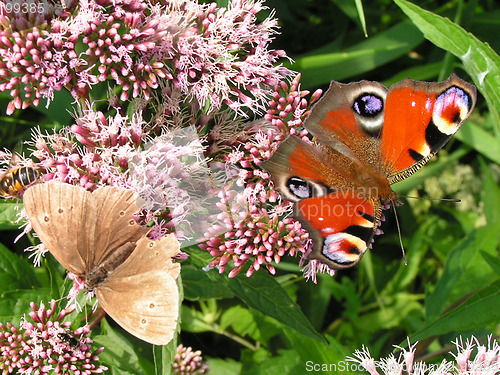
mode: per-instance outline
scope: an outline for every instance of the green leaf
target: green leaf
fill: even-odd
[[[214,326],[211,322],[207,322],[206,317],[201,314],[197,310],[192,307],[189,307],[185,305],[181,305],[182,326],[182,330],[195,333],[204,332],[214,331]]]
[[[348,354],[345,350],[342,345],[337,342],[333,337],[329,337],[329,345],[325,345],[325,344],[307,337],[289,329],[284,330],[286,336],[291,343],[291,345],[297,352],[300,358],[300,362],[304,366],[303,369],[305,369],[307,363],[318,364],[338,364],[343,362]]]
[[[480,249],[491,248],[496,248],[498,241],[498,234],[500,230],[500,222],[495,225],[481,227],[468,234],[452,251],[446,262],[445,267],[441,276],[437,283],[433,293],[426,298],[426,308],[428,320],[432,320],[446,307],[445,302],[448,297],[457,286],[468,269],[474,267],[470,272],[475,275],[485,267],[473,261]],[[470,287],[474,285],[470,277],[465,281]],[[471,290],[463,290],[460,288],[461,296],[467,293]],[[483,270],[481,275],[475,277],[484,277],[485,273]]]
[[[104,318],[101,322],[101,328],[105,334],[95,336],[93,339],[96,345],[104,347],[105,349],[99,356],[101,361],[106,364],[115,371],[117,371],[116,374],[128,374],[133,375],[146,373],[149,374],[154,371],[152,363],[143,359],[136,351],[136,347],[122,335],[112,328]]]
[[[395,0],[395,2],[421,31],[427,39],[437,46],[451,53],[460,59],[464,65],[467,71],[472,77],[475,83],[488,102],[489,108],[496,120],[496,125],[500,124],[500,58],[492,48],[486,43],[484,43],[468,32],[448,19],[425,10],[405,0]]]
[[[356,7],[358,12],[359,20],[362,26],[365,36],[368,36],[366,26],[366,22],[363,8],[362,1],[360,0],[355,0]]]
[[[418,302],[423,296],[409,293],[403,292],[391,295],[384,298],[384,306],[380,309],[376,309],[375,311],[363,314],[356,319],[354,323],[361,331],[368,332],[375,332],[382,329],[389,329],[401,326],[401,322],[413,311],[421,309],[421,304]]]
[[[177,349],[177,334],[167,345],[161,346],[153,345],[153,351],[155,367],[155,375],[169,375],[172,373],[173,365]]]
[[[11,290],[22,289],[29,289],[38,284],[35,275],[34,268],[29,260],[20,257],[13,253],[2,244],[0,242],[0,293]]]
[[[245,363],[245,369],[243,373],[245,375],[264,375],[287,374],[293,375],[294,374],[304,374],[304,364],[300,362],[300,358],[295,350],[279,350],[277,355],[272,357],[267,358],[257,364],[253,363]]]
[[[483,175],[482,183],[481,198],[484,204],[484,212],[488,223],[492,224],[500,222],[500,189],[497,183],[494,178],[492,173],[489,167],[482,158],[479,158],[479,161]]]
[[[256,323],[252,314],[249,310],[241,306],[232,306],[224,311],[221,317],[219,329],[225,330],[229,327],[233,328],[234,331],[241,336],[250,335],[252,338],[253,333],[257,328]]]
[[[20,223],[16,223],[18,218],[17,216],[22,209],[23,206],[22,203],[2,200],[0,202],[0,230],[14,230],[19,228]]]
[[[230,358],[223,359],[217,358],[208,358],[209,367],[210,371],[209,374],[226,375],[233,375],[240,374],[242,370],[242,363],[236,361]]]
[[[500,319],[500,279],[496,282],[478,291],[461,305],[438,319],[415,334],[411,339],[412,342],[419,341],[432,336],[441,335],[446,334],[450,332],[477,329],[496,325]]]
[[[320,50],[314,51],[303,57],[297,58],[293,68],[302,73],[301,83],[306,87],[315,87],[329,82],[333,79],[340,80],[367,72],[385,64],[390,61],[394,60],[412,50],[424,40],[418,29],[409,22],[405,21],[397,25],[392,28],[354,46],[342,51],[329,51],[326,46]]]
[[[181,267],[185,298],[192,301],[202,299],[217,298],[215,299],[230,298],[235,294],[226,286],[209,278],[206,271],[197,268],[192,265],[186,264]]]
[[[38,288],[35,290],[21,290],[2,293],[0,297],[0,322],[10,322],[15,325],[18,324],[22,316],[32,311],[30,307],[30,302],[34,302],[38,304],[43,301],[46,307],[50,301],[50,290],[47,288]]]
[[[208,273],[210,277],[214,277],[230,288],[235,294],[239,298],[250,307],[264,314],[274,318],[283,324],[290,327],[307,336],[315,339],[321,342],[325,342],[323,338],[312,326],[303,313],[300,308],[290,297],[287,293],[275,279],[269,275],[262,272],[256,272],[250,277],[239,277],[231,279],[224,277],[213,271]]]
[[[496,256],[492,255],[491,254],[481,250],[480,252],[481,256],[485,259],[488,264],[497,275],[500,276],[500,260],[498,256],[498,253]]]
[[[485,130],[472,122],[469,119],[466,124],[461,127],[460,131],[456,133],[454,137],[496,163],[500,165],[500,140],[493,134]]]

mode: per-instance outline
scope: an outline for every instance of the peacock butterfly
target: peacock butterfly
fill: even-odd
[[[363,81],[346,84],[332,81],[329,89],[313,108],[303,126],[313,135],[318,144],[311,145],[293,134],[280,144],[270,159],[260,165],[270,173],[277,189],[285,199],[294,202],[294,216],[310,234],[313,241],[313,247],[307,258],[318,260],[333,269],[347,268],[356,264],[370,246],[382,219],[382,210],[390,204],[402,204],[390,185],[405,179],[419,169],[439,151],[458,130],[473,109],[476,101],[476,88],[453,75],[442,83],[422,82],[406,79],[388,88],[377,82]]]

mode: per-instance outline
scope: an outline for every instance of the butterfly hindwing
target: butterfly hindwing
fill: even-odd
[[[359,261],[370,245],[381,218],[382,208],[378,201],[354,195],[349,191],[339,191],[320,197],[313,197],[302,200],[296,204],[296,217],[310,234],[313,241],[313,248],[308,259],[316,259],[334,269],[346,268],[354,265]]]
[[[68,184],[58,183],[43,183],[27,188],[23,198],[24,208],[33,227],[39,238],[57,260],[67,269],[74,274],[83,275],[88,266],[89,249],[95,248],[95,219],[97,212],[94,199],[91,193]]]
[[[128,331],[143,340],[156,345],[165,345],[172,339],[175,332],[179,310],[179,296],[176,282],[180,271],[180,265],[171,258],[179,252],[179,242],[171,235],[158,241],[150,240],[145,237],[138,241],[136,247],[130,256],[120,265],[108,275],[107,279],[96,287],[96,294],[99,302],[105,311],[119,324]]]

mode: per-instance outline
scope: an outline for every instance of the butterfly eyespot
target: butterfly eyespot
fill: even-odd
[[[123,217],[125,215],[125,211],[121,211],[120,210],[119,215]]]
[[[50,218],[48,216],[44,216],[44,221],[46,222],[50,221]]]
[[[129,225],[131,226],[136,224],[135,220],[131,219],[130,221],[129,219]]]
[[[141,319],[141,324],[146,324],[147,322],[148,321],[144,318]]]
[[[358,115],[371,118],[377,116],[383,109],[384,104],[382,99],[378,95],[372,94],[363,94],[356,99],[353,104],[353,109]]]
[[[59,208],[58,210],[58,214],[59,212],[60,214],[64,212],[64,209],[63,208]]]
[[[151,242],[147,245],[151,248],[155,247],[154,246],[154,242]]]
[[[455,133],[463,120],[467,117],[471,107],[472,99],[463,89],[454,86],[449,88],[436,98],[432,119],[435,125],[440,132],[446,135],[451,135]]]
[[[154,303],[150,303],[149,308],[151,309],[155,308],[155,304]]]
[[[313,187],[306,181],[300,178],[296,177],[292,177],[285,183],[291,193],[300,199],[304,199],[309,198],[313,196]]]

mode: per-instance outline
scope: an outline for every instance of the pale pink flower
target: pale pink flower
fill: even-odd
[[[439,365],[422,362],[415,362],[415,349],[418,342],[411,346],[408,339],[409,348],[405,349],[395,345],[401,352],[398,358],[391,354],[387,357],[376,361],[372,358],[368,349],[364,345],[361,350],[356,350],[352,357],[346,357],[347,360],[354,363],[363,368],[371,375],[378,375],[382,374],[389,375],[403,374],[412,375],[493,375],[500,374],[500,347],[497,340],[493,340],[491,335],[488,338],[488,346],[481,345],[473,335],[464,346],[462,338],[456,340],[455,344],[457,349],[457,354],[451,353],[455,359],[455,363],[444,359]],[[474,348],[478,349],[476,355],[472,358]]]
[[[309,113],[311,104],[304,98],[309,92],[300,91],[299,75],[289,85],[283,82],[275,85],[274,90],[265,119],[252,122],[241,127],[236,124],[233,128],[233,136],[230,128],[220,125],[208,134],[208,138],[218,146],[211,149],[218,151],[225,162],[224,168],[234,176],[218,194],[220,200],[217,204],[221,211],[217,218],[219,224],[212,227],[205,233],[205,242],[200,244],[200,248],[208,250],[214,259],[209,266],[218,266],[219,272],[223,273],[229,264],[232,268],[229,274],[230,278],[236,276],[247,262],[251,264],[245,275],[250,276],[264,265],[274,275],[275,270],[271,263],[279,263],[284,255],[304,254],[311,250],[312,243],[308,235],[299,222],[291,218],[290,203],[282,201],[279,195],[270,182],[269,174],[257,167],[261,162],[268,159],[281,141],[289,134],[297,134],[308,141],[307,132],[301,127],[305,117]],[[312,261],[305,269],[305,275],[314,279],[317,271],[332,271]],[[320,92],[313,94],[313,100],[318,100]],[[230,170],[229,166],[236,167],[237,172]]]
[[[183,345],[179,345],[177,348],[176,354],[174,358],[173,371],[174,375],[202,375],[208,373],[209,371],[207,362],[203,362],[202,354],[200,350],[193,351],[191,347],[184,347]]]
[[[37,106],[44,97],[49,105],[55,92],[67,87],[75,99],[88,100],[91,87],[104,80],[118,88],[122,102],[132,98],[151,98],[161,83],[173,90],[177,87],[183,95],[182,102],[196,101],[201,109],[208,104],[208,112],[218,111],[224,105],[243,115],[244,107],[256,113],[262,110],[273,85],[291,74],[288,69],[276,64],[279,59],[286,56],[284,52],[271,50],[268,46],[278,27],[276,19],[271,16],[259,23],[256,15],[265,8],[260,1],[231,0],[227,8],[217,8],[215,3],[206,5],[189,0],[179,1],[150,2],[141,0],[99,0],[73,1],[64,10],[59,0],[53,4],[43,1],[43,11],[37,8],[35,12],[6,12],[4,4],[36,2],[6,0],[0,4],[2,12],[0,16],[0,91],[8,91],[13,98],[6,113],[33,105]]]
[[[3,374],[16,372],[29,374],[33,373],[42,374],[71,372],[85,375],[105,373],[106,367],[98,364],[98,356],[105,348],[101,348],[92,351],[92,341],[87,335],[90,331],[88,326],[82,327],[73,332],[69,330],[71,321],[63,321],[66,316],[75,310],[74,306],[62,310],[57,313],[57,306],[55,301],[51,301],[49,310],[42,302],[39,306],[33,302],[30,305],[33,311],[21,319],[19,329],[10,323],[4,324],[0,323],[0,368]]]

